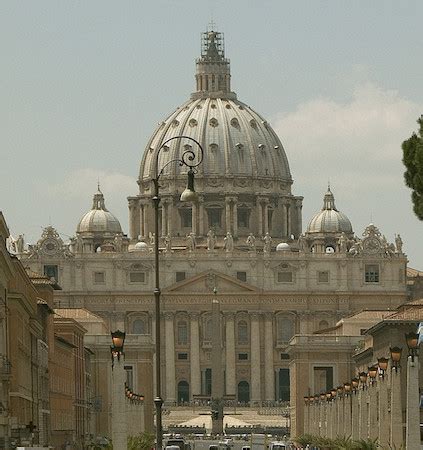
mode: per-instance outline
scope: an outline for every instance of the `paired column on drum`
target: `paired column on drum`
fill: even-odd
[[[257,224],[258,236],[262,236],[269,232],[269,212],[268,214],[269,208],[269,199],[266,197],[257,197],[257,204],[256,202],[257,210]]]
[[[233,196],[227,196],[225,199],[225,226],[226,232],[231,232],[232,236],[236,236],[238,232],[238,225],[237,202],[237,198]]]
[[[140,232],[139,228],[139,224],[140,218],[139,220],[140,210],[137,197],[128,197],[129,219],[129,234],[131,239],[137,239]]]

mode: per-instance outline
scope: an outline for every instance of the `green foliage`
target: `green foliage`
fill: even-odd
[[[423,221],[423,114],[417,121],[420,127],[418,134],[413,133],[411,137],[402,143],[403,157],[402,161],[407,170],[404,174],[405,184],[412,189],[412,199],[414,212],[419,219]]]
[[[128,439],[128,450],[149,450],[154,447],[155,441],[155,436],[152,434],[147,432],[143,432],[138,435],[134,436],[130,436]]]

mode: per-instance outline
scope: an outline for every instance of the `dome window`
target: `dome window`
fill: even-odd
[[[216,104],[214,103],[212,103],[210,107],[213,109],[216,109]]]
[[[239,143],[235,143],[237,144],[235,145],[238,150],[241,150],[243,148],[243,144],[242,144],[238,142]]]
[[[242,105],[239,105],[239,109],[242,110],[244,109]]]
[[[228,103],[225,105],[226,109],[231,109],[231,107],[229,103]]]
[[[215,127],[219,126],[218,125],[218,122],[216,118],[211,118],[209,122],[210,126]]]
[[[189,126],[194,127],[198,125],[198,123],[195,119],[191,119],[189,122]]]
[[[251,119],[250,122],[251,127],[253,128],[257,128],[257,122],[253,119]]]
[[[265,150],[265,145],[261,143],[258,145],[258,147],[263,153]]]
[[[175,128],[179,125],[179,121],[175,119],[174,121],[173,119],[172,126],[174,128]]]
[[[239,122],[237,118],[232,118],[230,122],[233,127],[238,128],[239,128]]]
[[[202,109],[202,105],[200,104],[199,104],[195,107],[198,109]]]

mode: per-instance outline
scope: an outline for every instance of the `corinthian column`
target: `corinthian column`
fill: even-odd
[[[257,209],[258,225],[258,235],[261,236],[263,235],[263,215],[261,199],[259,198],[258,197],[256,204]]]
[[[200,196],[198,201],[199,207],[198,205],[199,213],[199,236],[204,236],[204,197],[202,196]]]
[[[165,336],[166,374],[166,392],[165,403],[174,403],[176,400],[175,393],[176,395],[175,382],[175,361],[174,338],[174,322],[173,313],[167,312],[165,315]]]
[[[274,372],[273,349],[273,314],[269,313],[265,313],[265,329],[264,356],[265,368],[264,366],[265,374],[265,401],[271,401],[275,400]]]
[[[236,372],[235,363],[235,327],[234,314],[230,313],[225,314],[226,324],[226,394],[231,395],[236,395],[236,381],[235,370]]]
[[[225,218],[226,228],[226,232],[231,232],[231,198],[226,197],[225,202]]]
[[[166,215],[167,209],[167,202],[165,201],[162,202],[161,215],[161,235],[162,237],[166,236],[167,220],[167,213]]]
[[[197,205],[194,203],[192,203],[192,232],[196,234],[197,234]]]
[[[238,218],[237,207],[237,203],[236,198],[233,203],[233,236],[236,237],[237,237],[238,233]]]
[[[250,332],[251,349],[251,401],[253,404],[261,401],[261,375],[260,352],[260,330],[259,317],[260,317],[258,313],[253,313],[251,316],[251,334]]]
[[[172,218],[173,212],[173,201],[174,200],[170,199],[167,204],[167,234],[172,235],[172,226],[173,216]]]
[[[201,383],[200,360],[200,351],[199,328],[199,317],[197,313],[190,313],[190,346],[191,354],[190,352],[191,360],[190,368],[191,372],[191,396],[201,394]]]

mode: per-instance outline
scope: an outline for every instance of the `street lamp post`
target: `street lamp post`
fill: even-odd
[[[127,447],[127,431],[125,389],[124,350],[125,332],[117,331],[111,332],[112,344],[110,348],[112,361],[112,439],[114,450],[125,450]]]
[[[203,148],[197,140],[187,136],[175,136],[162,143],[155,156],[155,175],[153,179],[154,189],[154,195],[152,199],[154,210],[154,230],[155,234],[154,245],[155,269],[155,286],[154,290],[155,304],[155,318],[156,322],[155,339],[156,367],[156,397],[153,399],[156,407],[156,450],[162,450],[162,410],[163,400],[161,396],[161,358],[160,354],[161,348],[160,306],[160,293],[159,248],[159,206],[160,202],[159,189],[159,180],[166,166],[172,163],[179,163],[179,166],[188,166],[188,182],[187,187],[181,195],[181,201],[188,202],[192,202],[196,200],[196,194],[194,188],[194,180],[195,168],[202,162],[203,156]],[[159,154],[164,148],[168,148],[168,143],[176,139],[186,139],[197,144],[199,151],[196,155],[191,146],[184,151],[180,158],[169,161],[159,170]]]

